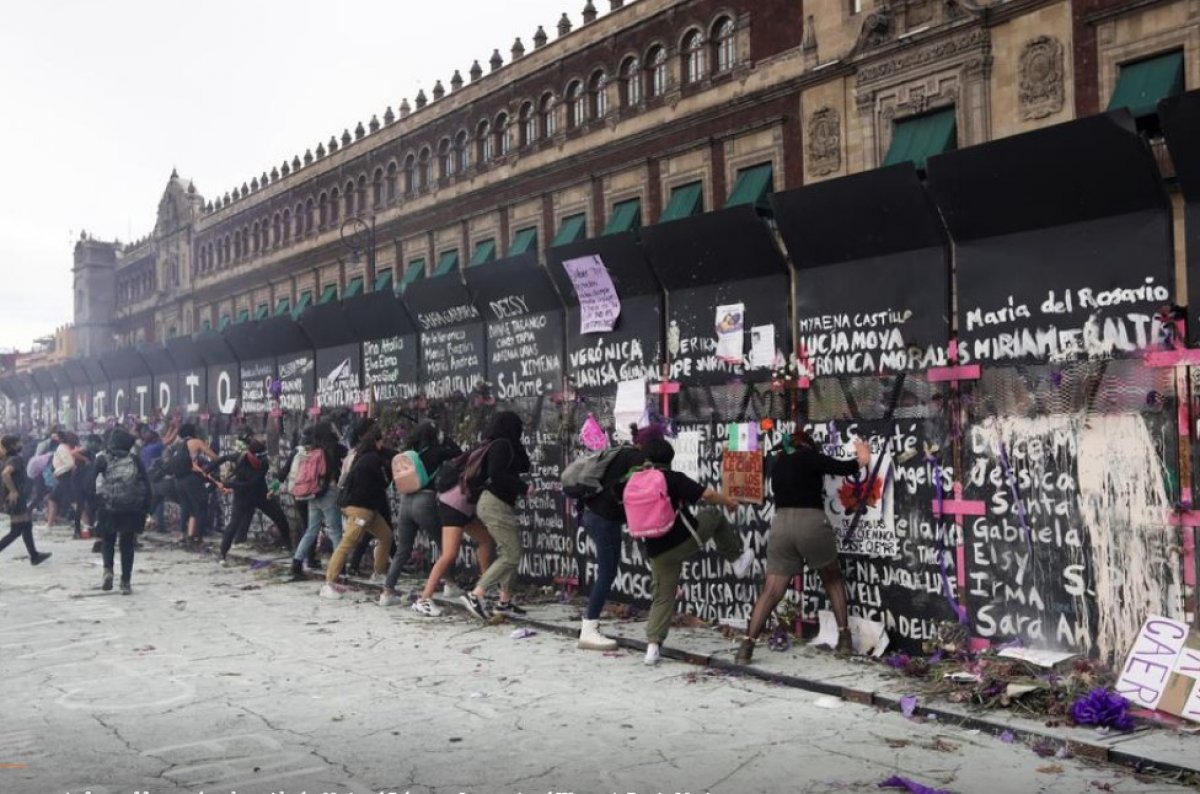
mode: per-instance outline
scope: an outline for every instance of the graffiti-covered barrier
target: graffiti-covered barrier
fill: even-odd
[[[957,248],[958,346],[961,360],[980,363],[981,376],[963,387],[964,428],[956,442],[962,461],[957,480],[966,501],[983,507],[962,522],[962,588],[974,635],[987,640],[1016,639],[1033,646],[1121,655],[1149,615],[1182,616],[1179,533],[1168,517],[1179,490],[1175,368],[1157,368],[1146,352],[1174,348],[1174,326],[1160,313],[1174,294],[1171,219],[1153,157],[1126,114],[1112,114],[1077,121],[933,158],[929,164],[930,186]]]
[[[868,440],[873,450],[872,466],[853,479],[828,481],[825,504],[827,518],[836,531],[852,609],[866,619],[884,623],[894,645],[911,648],[936,637],[940,623],[956,619],[953,527],[939,521],[931,507],[939,498],[952,499],[953,461],[949,449],[945,388],[927,377],[929,370],[948,366],[950,334],[950,259],[945,230],[912,165],[907,163],[773,195],[777,224],[796,271],[796,369],[788,374],[801,385],[810,435],[833,457],[850,458],[850,440],[856,436]],[[824,590],[811,571],[804,586],[806,615],[827,606]],[[860,499],[867,505],[855,520]]]

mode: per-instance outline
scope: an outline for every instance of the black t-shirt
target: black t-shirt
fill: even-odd
[[[16,455],[0,459],[0,475],[4,469],[11,469],[10,475],[18,495],[14,505],[10,508],[7,501],[8,493],[7,487],[0,482],[0,512],[15,516],[26,514],[28,507],[28,499],[30,492],[30,485],[26,470],[25,461]]]
[[[619,449],[611,462],[602,479],[603,490],[585,501],[586,508],[605,520],[625,522],[624,508],[620,501],[625,485],[624,480],[630,469],[642,465],[644,461],[644,455],[640,449],[634,446],[624,446]]]
[[[436,490],[436,472],[444,463],[459,456],[462,451],[456,444],[447,442],[436,444],[430,447],[419,450],[418,455],[430,479],[422,490]]]
[[[823,479],[824,475],[849,476],[854,474],[860,469],[857,460],[838,460],[810,448],[800,447],[789,453],[778,454],[772,460],[770,477],[776,507],[823,509]]]
[[[388,503],[387,490],[390,483],[390,467],[387,457],[378,451],[372,449],[356,455],[346,487],[348,491],[344,506],[368,509],[387,517],[391,515]]]
[[[491,493],[497,498],[513,507],[517,499],[528,490],[520,475],[530,471],[531,463],[523,443],[502,438],[496,440],[488,450],[484,464],[487,479],[483,490]]]
[[[679,512],[671,531],[659,538],[645,539],[646,548],[648,557],[656,557],[693,538],[692,534],[683,523],[685,519],[694,529],[696,525],[695,515],[688,507],[700,502],[707,489],[686,475],[672,470],[663,470],[667,486],[667,492],[674,508]]]

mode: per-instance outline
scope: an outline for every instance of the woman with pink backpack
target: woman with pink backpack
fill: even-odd
[[[753,550],[743,547],[740,535],[723,514],[713,510],[707,510],[694,517],[688,506],[704,502],[735,510],[737,503],[733,498],[699,484],[683,473],[670,470],[675,451],[664,438],[648,440],[642,447],[648,467],[634,473],[626,483],[623,499],[628,529],[632,536],[644,539],[652,573],[652,602],[646,628],[647,644],[645,663],[650,666],[659,663],[661,644],[665,641],[676,610],[676,594],[684,562],[702,550],[709,540],[715,541],[718,554],[732,564],[735,575],[745,577],[753,560]]]

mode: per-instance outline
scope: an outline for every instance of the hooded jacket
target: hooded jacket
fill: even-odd
[[[521,439],[523,423],[519,416],[510,411],[501,411],[493,417],[484,435],[485,441],[493,442],[488,452],[485,467],[487,478],[484,490],[509,505],[514,506],[517,498],[525,492],[526,486],[519,476],[530,471],[531,463]]]

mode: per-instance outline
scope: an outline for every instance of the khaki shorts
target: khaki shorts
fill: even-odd
[[[803,572],[805,564],[817,571],[837,561],[837,547],[834,532],[827,522],[823,511],[819,509],[801,508],[777,508],[771,527],[768,539],[766,571],[767,575],[782,575],[790,578]]]

